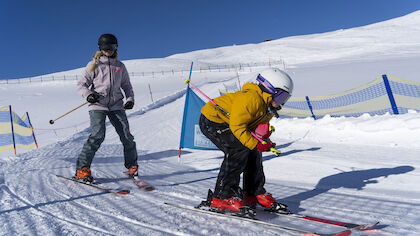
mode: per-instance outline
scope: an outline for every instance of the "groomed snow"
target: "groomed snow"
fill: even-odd
[[[213,189],[223,156],[220,151],[183,150],[182,159],[178,162],[178,148],[185,94],[186,73],[181,75],[132,76],[136,101],[134,109],[128,112],[131,132],[135,137],[139,154],[140,176],[156,187],[155,191],[146,193],[138,190],[124,175],[122,146],[112,126],[108,124],[106,139],[96,155],[92,167],[94,177],[104,185],[111,188],[126,188],[131,190],[130,195],[119,197],[55,177],[56,174],[70,176],[74,174],[75,162],[88,135],[89,122],[86,106],[51,124],[47,122],[85,102],[76,92],[75,81],[62,81],[14,84],[0,84],[0,106],[11,105],[18,114],[29,112],[40,148],[28,151],[19,149],[16,158],[11,151],[0,152],[0,235],[287,235],[291,233],[249,223],[171,208],[162,203],[167,202],[196,205],[206,197],[208,188]],[[292,212],[356,223],[368,223],[381,222],[377,230],[365,233],[355,232],[351,235],[420,235],[420,207],[420,113],[411,110],[408,114],[375,116],[364,115],[358,118],[286,119],[271,121],[277,130],[272,137],[282,152],[280,158],[268,153],[263,154],[267,189],[280,201],[288,204]],[[344,91],[368,82],[385,73],[410,80],[419,81],[418,64],[420,45],[420,11],[407,16],[367,26],[321,34],[291,37],[264,43],[208,49],[163,58],[125,61],[129,72],[176,70],[188,70],[192,60],[197,65],[207,65],[264,62],[281,59],[285,61],[287,70],[295,81],[295,96],[315,96]],[[223,83],[237,82],[237,72],[201,72],[197,70],[192,73],[192,81],[211,97],[216,97]],[[340,228],[317,223],[284,219],[259,211],[258,217],[267,221],[324,233],[339,232]],[[251,70],[238,71],[241,83],[252,80],[263,67],[256,67]],[[80,74],[79,69],[61,74]],[[153,104],[149,92],[149,85],[153,92]]]

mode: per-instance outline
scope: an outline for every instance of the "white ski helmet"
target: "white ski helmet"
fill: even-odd
[[[289,99],[292,94],[293,90],[293,82],[289,75],[285,72],[277,68],[271,68],[261,72],[257,77],[257,81],[259,82],[260,86],[264,91],[269,93],[273,95],[273,99],[280,105],[282,105]]]

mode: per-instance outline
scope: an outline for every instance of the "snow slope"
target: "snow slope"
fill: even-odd
[[[162,203],[167,202],[195,205],[205,198],[209,188],[213,188],[223,156],[220,151],[183,150],[181,161],[177,159],[185,90],[185,75],[132,78],[136,99],[135,108],[128,113],[132,133],[135,137],[140,158],[139,163],[142,178],[155,186],[156,190],[148,193],[139,191],[123,174],[123,150],[116,133],[108,123],[105,141],[97,153],[92,166],[93,175],[106,187],[131,189],[131,195],[119,197],[57,178],[55,174],[70,176],[74,173],[75,161],[89,133],[86,106],[61,119],[52,126],[47,122],[84,102],[76,92],[75,81],[61,81],[26,84],[1,85],[0,105],[11,105],[20,114],[28,110],[41,148],[25,152],[19,149],[17,158],[10,152],[0,152],[0,235],[287,235],[291,233],[239,221],[169,208]],[[298,213],[357,223],[382,222],[376,231],[363,233],[353,231],[353,235],[419,235],[420,183],[420,114],[413,111],[405,115],[363,116],[356,118],[289,119],[273,121],[276,131],[272,138],[283,152],[280,158],[268,153],[263,154],[267,190]],[[420,36],[420,11],[403,17],[363,27],[313,35],[290,37],[269,42],[196,51],[160,59],[134,60],[125,62],[130,72],[153,71],[188,68],[192,60],[196,65],[229,64],[285,59],[289,71],[296,83],[296,96],[336,93],[372,80],[385,72],[406,79],[419,81],[417,67]],[[193,72],[192,81],[211,97],[217,96],[224,83],[237,82],[236,72]],[[267,221],[326,233],[342,230],[338,227],[279,218],[259,211],[257,216]],[[241,83],[253,79],[261,68],[239,72]],[[150,98],[148,85],[153,89],[154,103]],[[78,69],[64,74],[79,73]]]

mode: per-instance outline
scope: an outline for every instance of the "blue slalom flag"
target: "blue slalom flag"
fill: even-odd
[[[199,119],[201,115],[201,109],[206,103],[188,86],[187,85],[187,90],[182,127],[180,146],[180,148],[187,148],[207,150],[217,150],[218,148],[206,137],[202,133],[199,127]]]
[[[206,103],[190,89],[189,83],[192,73],[193,63],[192,61],[186,91],[186,97],[184,107],[183,117],[182,124],[180,141],[179,152],[179,158],[181,157],[181,148],[187,148],[207,150],[217,150],[218,148],[206,137],[202,133],[199,127],[199,119],[201,115],[201,109]]]

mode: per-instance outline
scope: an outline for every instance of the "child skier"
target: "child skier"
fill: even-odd
[[[106,117],[108,117],[111,123],[115,128],[124,147],[125,168],[129,169],[129,173],[132,177],[138,175],[138,169],[137,160],[138,156],[134,139],[129,130],[129,124],[124,109],[132,109],[134,105],[134,94],[128,73],[123,63],[119,61],[117,52],[118,44],[117,38],[111,34],[104,34],[99,37],[98,42],[99,51],[95,53],[93,60],[88,63],[82,77],[77,84],[78,92],[89,101],[89,110],[91,133],[89,137],[85,143],[76,163],[76,172],[75,177],[89,182],[93,181],[90,168],[94,155],[104,140],[106,131],[105,124]],[[126,98],[126,102],[123,106],[123,95],[121,89],[123,90]]]
[[[264,189],[265,179],[262,163],[262,152],[269,150],[276,145],[269,140],[264,145],[251,135],[251,131],[255,131],[258,125],[269,122],[274,115],[278,117],[277,113],[290,97],[293,89],[293,83],[289,75],[279,69],[266,69],[257,76],[258,84],[246,83],[241,91],[226,94],[214,99],[219,108],[209,101],[202,109],[199,123],[202,133],[214,143],[224,154],[224,159],[220,169],[210,207],[216,208],[222,211],[226,210],[239,212],[241,207],[248,206],[255,208],[258,203],[269,210],[287,212],[287,206],[278,202]],[[243,196],[239,195],[240,174],[243,173]]]

